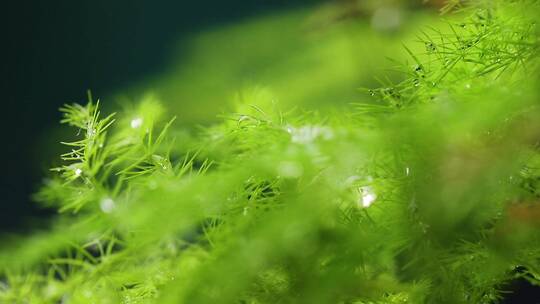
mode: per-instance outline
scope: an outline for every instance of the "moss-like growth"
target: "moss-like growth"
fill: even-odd
[[[419,33],[419,42],[426,51],[405,47],[411,58],[403,67],[404,80],[398,83],[385,82],[382,88],[365,90],[375,100],[325,114],[281,110],[270,91],[259,88],[244,91],[236,113],[192,136],[186,135],[157,99],[149,94],[134,109],[103,117],[91,97],[87,105],[66,105],[63,122],[73,127],[78,137],[67,144],[69,151],[61,157],[65,163],[55,171],[35,198],[61,211],[53,228],[9,244],[0,256],[0,270],[5,276],[0,286],[0,302],[10,303],[498,303],[511,279],[522,276],[534,284],[540,284],[540,155],[539,150],[540,126],[538,32],[536,19],[540,12],[539,1],[514,1],[470,1],[448,24]]]

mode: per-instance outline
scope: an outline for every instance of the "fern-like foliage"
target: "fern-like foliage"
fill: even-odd
[[[539,144],[540,132],[538,30],[535,17],[540,13],[539,1],[513,1],[450,1],[443,11],[457,11],[445,25],[419,33],[418,42],[425,51],[417,52],[413,46],[404,47],[412,60],[403,67],[404,80],[396,84],[383,80],[384,87],[367,91],[375,98],[372,103],[358,104],[345,111],[327,115],[281,111],[270,93],[261,88],[245,92],[237,114],[226,116],[221,124],[205,128],[194,136],[185,135],[171,120],[162,120],[165,112],[154,96],[145,96],[136,109],[101,118],[99,105],[90,99],[86,106],[66,105],[62,122],[74,127],[77,138],[64,144],[71,150],[61,156],[64,163],[36,196],[39,202],[57,207],[60,212],[55,227],[22,240],[14,240],[0,255],[0,272],[5,275],[0,286],[0,303],[497,303],[504,297],[508,282],[520,276],[537,285],[540,279],[540,245]]]

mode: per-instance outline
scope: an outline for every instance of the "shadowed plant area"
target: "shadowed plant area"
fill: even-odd
[[[87,101],[61,107],[66,138],[61,138],[64,152],[34,197],[35,202],[59,211],[48,228],[27,235],[4,237],[0,258],[0,303],[349,303],[366,304],[401,303],[538,303],[540,279],[540,121],[539,0],[502,1],[453,0],[416,6],[404,2],[344,1],[250,19],[194,36],[189,50],[164,73],[99,101],[89,93]],[[533,291],[520,295],[517,283]]]

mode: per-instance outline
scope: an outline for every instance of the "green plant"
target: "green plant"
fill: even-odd
[[[72,150],[61,157],[65,162],[36,196],[37,200],[61,210],[55,227],[22,240],[13,240],[0,255],[0,268],[6,276],[0,290],[0,300],[7,303],[327,303],[496,303],[503,297],[507,282],[522,276],[534,284],[540,284],[540,162],[539,143],[540,133],[538,29],[535,19],[540,11],[538,0],[469,2],[446,26],[420,33],[419,40],[426,53],[416,53],[405,47],[412,60],[401,68],[405,75],[403,82],[382,81],[384,88],[365,90],[376,99],[371,103],[357,104],[351,109],[328,114],[281,110],[270,92],[260,88],[244,91],[237,113],[224,118],[221,123],[191,136],[164,118],[166,112],[154,96],[149,95],[134,109],[101,118],[98,105],[90,96],[87,106],[66,105],[63,122],[78,129],[77,138],[65,144]]]

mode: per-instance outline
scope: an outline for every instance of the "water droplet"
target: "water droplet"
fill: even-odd
[[[241,125],[241,123],[250,119],[250,117],[246,115],[240,115],[240,117],[238,119],[237,124],[240,125]]]
[[[287,131],[291,136],[291,140],[293,143],[306,144],[310,143],[319,138],[326,140],[330,140],[333,136],[333,131],[329,127],[312,125],[307,125],[296,128],[291,126],[287,126]]]
[[[292,134],[294,132],[294,128],[290,126],[286,126],[288,127],[286,129],[289,134]]]
[[[361,198],[359,199],[359,203],[363,208],[367,208],[373,204],[373,203],[377,198],[377,196],[370,186],[365,186],[359,188],[360,194],[361,194]]]
[[[170,162],[168,158],[160,156],[161,155],[154,154],[153,156],[152,154],[152,159],[154,162],[154,164],[160,167],[164,170],[166,170],[170,168]]]
[[[405,171],[407,176],[409,176],[410,172],[410,168],[408,167],[406,167]]]
[[[109,197],[105,197],[107,198],[103,198],[100,203],[100,209],[105,213],[111,213],[115,208],[115,204],[114,200]]]
[[[142,124],[143,123],[143,119],[139,117],[132,119],[130,123],[131,127],[131,128],[135,129],[139,128]]]
[[[434,43],[430,42],[426,42],[425,45],[426,50],[428,53],[432,53],[436,51],[437,49],[436,45]]]
[[[75,176],[78,177],[82,174],[82,169],[78,168],[77,167],[74,171]]]
[[[384,90],[384,94],[391,97],[395,99],[401,99],[401,95],[398,91],[393,88],[385,88]]]

